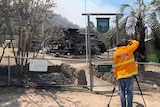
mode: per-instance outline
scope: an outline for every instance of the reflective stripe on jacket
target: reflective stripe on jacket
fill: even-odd
[[[114,67],[115,75],[117,80],[123,78],[127,78],[132,76],[138,74],[138,72],[134,58],[133,52],[138,48],[139,42],[135,40],[131,40],[132,44],[130,45],[117,47],[116,51],[114,53]]]

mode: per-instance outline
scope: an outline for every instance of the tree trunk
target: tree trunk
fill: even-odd
[[[137,61],[140,62],[145,62],[146,60],[145,45],[145,28],[142,22],[142,20],[139,20],[136,24],[135,28],[135,32],[136,38],[140,43],[138,48],[137,49],[135,53]],[[140,71],[144,71],[144,64],[139,64],[138,67],[139,72]]]

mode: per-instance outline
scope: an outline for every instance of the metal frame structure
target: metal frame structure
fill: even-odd
[[[88,18],[88,25],[87,29],[88,27],[87,31],[88,37],[87,36],[88,41],[87,39],[88,44],[87,42],[88,48],[87,49],[89,50],[86,50],[88,53],[87,57],[88,56],[89,69],[90,75],[90,90],[93,91],[93,74],[92,67],[91,62],[92,64],[91,57],[91,44],[90,41],[91,43],[90,38],[90,29],[91,31],[90,26],[90,16],[99,16],[97,15],[103,16],[107,15],[108,16],[112,16],[110,15],[114,16],[112,15],[116,16],[116,26],[117,30],[116,35],[116,43],[118,46],[120,39],[119,35],[118,37],[119,33],[118,20],[118,15],[122,15],[124,14],[116,13],[82,13],[83,16],[87,16]]]

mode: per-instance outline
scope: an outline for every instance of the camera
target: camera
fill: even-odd
[[[133,44],[129,39],[128,41],[128,45],[132,45]]]

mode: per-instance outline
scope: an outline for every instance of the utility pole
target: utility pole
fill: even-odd
[[[86,24],[86,15],[85,18],[85,37],[86,49],[86,60],[87,66],[89,62],[87,61],[89,60],[88,55],[88,36],[87,32],[88,30],[88,26]],[[85,1],[85,14],[86,12],[86,0]]]

